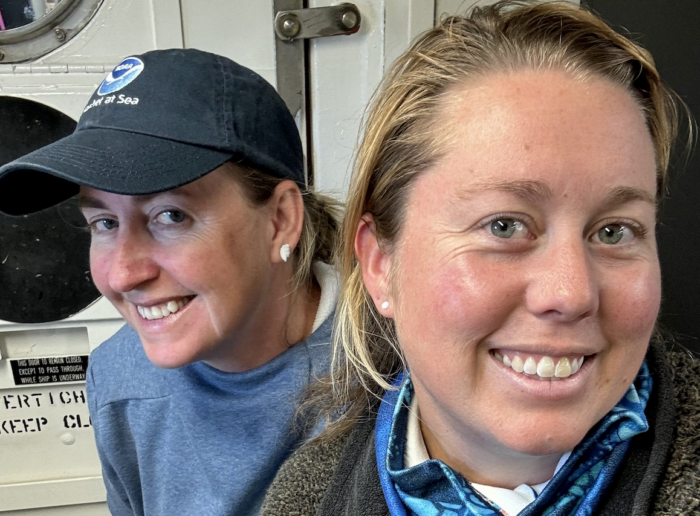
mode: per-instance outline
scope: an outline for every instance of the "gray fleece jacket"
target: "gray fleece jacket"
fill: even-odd
[[[647,359],[655,384],[646,411],[650,427],[649,431],[634,437],[624,461],[595,514],[603,516],[631,516],[700,515],[700,360],[683,351],[667,352],[659,345],[650,346]],[[381,488],[376,465],[374,439],[375,414],[371,414],[347,433],[328,441],[313,441],[302,447],[283,465],[269,490],[260,516],[390,516]]]

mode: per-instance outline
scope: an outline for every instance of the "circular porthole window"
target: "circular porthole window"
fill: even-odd
[[[103,0],[0,0],[0,63],[14,63],[35,59],[52,51],[73,38],[90,20],[99,8]]]
[[[89,271],[89,256],[90,236],[77,206],[77,201],[74,197],[58,206],[25,216],[11,217],[0,213],[0,320],[22,323],[37,323],[61,320],[82,310],[101,296],[92,281]],[[0,96],[0,161],[1,165],[72,133],[76,125],[74,120],[60,112],[42,104],[24,99]]]

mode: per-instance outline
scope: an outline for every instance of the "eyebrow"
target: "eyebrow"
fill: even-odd
[[[180,188],[178,191],[174,190],[167,191],[154,194],[150,194],[131,196],[137,198],[137,202],[142,204],[148,202],[155,197],[159,195],[166,194],[172,195],[178,197],[187,198],[193,195],[188,191]],[[93,197],[81,195],[78,199],[78,208],[81,209],[88,208],[109,210],[109,208],[102,200]]]
[[[460,200],[470,200],[474,195],[488,191],[499,191],[512,194],[524,200],[534,203],[540,203],[548,199],[552,196],[552,192],[545,182],[534,180],[499,180],[493,181],[477,183],[471,187],[467,191],[457,192],[457,195]]]
[[[478,182],[466,191],[456,192],[459,200],[470,200],[473,196],[486,191],[499,191],[513,194],[526,201],[533,203],[541,203],[552,197],[552,191],[545,182],[534,180],[521,180],[505,181]],[[612,189],[603,202],[603,206],[608,209],[634,202],[644,202],[657,208],[658,204],[656,197],[645,190],[635,187],[619,186]]]
[[[80,196],[78,199],[78,208],[82,210],[82,209],[86,208],[103,209],[107,209],[106,205],[100,200],[92,197]]]
[[[623,205],[628,203],[640,201],[650,204],[655,208],[657,208],[658,204],[656,197],[645,190],[633,187],[620,186],[611,190],[611,191],[606,197],[604,204],[605,207],[610,208]]]

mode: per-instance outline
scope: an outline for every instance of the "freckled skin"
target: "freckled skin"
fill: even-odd
[[[656,190],[654,149],[641,112],[628,92],[600,78],[580,83],[560,71],[515,73],[487,77],[458,90],[443,111],[444,126],[454,144],[442,160],[418,178],[409,195],[405,221],[391,264],[394,319],[416,389],[424,436],[431,456],[441,458],[472,481],[506,487],[549,480],[561,455],[572,448],[620,400],[642,363],[658,312],[661,288],[655,237],[655,207],[649,202],[634,200],[615,205],[605,204],[611,190],[621,187],[646,192],[653,200]],[[498,348],[546,354],[583,352],[596,355],[569,394],[548,399],[519,384],[514,373],[496,361],[489,351]],[[534,180],[546,186],[548,194],[535,200],[487,185]],[[488,222],[492,216],[523,221],[526,229],[509,239],[493,235]],[[608,223],[633,227],[619,246],[601,242],[598,231]],[[569,380],[547,384],[560,389]]]

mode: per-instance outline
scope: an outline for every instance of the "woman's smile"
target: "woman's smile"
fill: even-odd
[[[166,302],[161,301],[143,305],[139,304],[134,305],[143,319],[148,320],[159,320],[168,317],[177,313],[184,309],[195,296],[185,296],[171,299]]]
[[[557,357],[524,353],[504,352],[503,355],[493,350],[490,354],[491,361],[487,367],[493,376],[503,396],[509,397],[511,402],[518,404],[524,409],[538,406],[542,408],[547,406],[554,407],[561,403],[574,404],[583,397],[588,389],[592,389],[595,382],[596,355],[582,355],[572,354]]]
[[[517,373],[539,380],[559,380],[571,377],[577,373],[581,368],[586,360],[594,355],[571,354],[556,356],[540,355],[515,351],[508,351],[500,350],[492,350],[493,356],[500,362]]]

